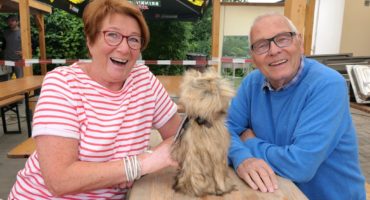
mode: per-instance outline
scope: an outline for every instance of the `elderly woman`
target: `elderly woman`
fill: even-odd
[[[149,70],[147,66],[135,64],[143,48],[147,46],[149,39],[149,33],[147,25],[141,12],[137,7],[124,0],[94,0],[85,7],[83,16],[84,30],[87,40],[87,45],[92,59],[92,63],[76,63],[70,66],[57,68],[47,74],[45,78],[33,121],[33,136],[36,142],[36,151],[29,158],[24,169],[19,172],[15,183],[10,193],[9,199],[50,199],[56,197],[63,199],[122,199],[134,180],[145,174],[151,173],[172,165],[177,165],[170,157],[170,146],[172,142],[172,136],[176,131],[181,121],[181,117],[177,113],[177,107],[171,100],[164,88]],[[146,151],[148,147],[151,128],[158,129],[164,141],[150,153]]]

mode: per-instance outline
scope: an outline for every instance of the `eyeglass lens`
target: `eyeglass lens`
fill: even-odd
[[[297,33],[294,32],[284,32],[286,33],[281,33],[269,39],[266,39],[260,40],[251,45],[251,50],[257,54],[263,54],[270,50],[271,41],[273,41],[277,46],[281,48],[286,47],[290,45],[292,41],[292,37]]]
[[[111,31],[103,31],[105,40],[108,44],[113,46],[117,46],[122,42],[123,38],[127,38],[127,43],[129,47],[136,50],[136,49],[140,49],[142,44],[143,40],[140,36],[133,35],[131,36],[125,36],[117,32]]]

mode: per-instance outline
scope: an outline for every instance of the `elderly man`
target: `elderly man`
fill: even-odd
[[[251,188],[265,192],[272,192],[278,188],[276,174],[291,180],[302,190],[309,199],[342,200],[354,199],[359,200],[365,199],[364,177],[361,173],[358,156],[358,148],[355,129],[350,115],[348,92],[345,80],[339,73],[313,60],[308,59],[303,56],[303,44],[302,37],[289,19],[279,14],[273,13],[257,17],[250,30],[251,56],[257,69],[248,75],[243,81],[229,108],[229,114],[227,123],[232,139],[229,151],[229,159],[237,173]]]

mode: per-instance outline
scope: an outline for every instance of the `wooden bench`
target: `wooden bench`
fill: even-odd
[[[7,157],[10,158],[27,158],[35,151],[36,147],[36,146],[35,142],[33,138],[28,138],[28,139],[24,141],[20,144],[15,147],[8,152]]]
[[[7,155],[8,158],[27,158],[35,151],[36,147],[35,140],[32,138],[28,138],[28,139],[24,141],[9,151]],[[156,146],[162,142],[162,139],[158,131],[153,129],[151,132],[150,136],[150,140],[149,144],[150,148],[152,148]]]
[[[19,113],[18,104],[19,102],[23,101],[24,97],[23,95],[18,95],[0,101],[0,109],[3,126],[3,128],[4,134],[15,133],[21,133],[21,129]],[[17,117],[18,127],[18,131],[9,131],[7,130],[7,126],[5,114],[8,111],[14,111]]]
[[[370,200],[370,184],[369,183],[365,183],[366,195],[366,199]]]

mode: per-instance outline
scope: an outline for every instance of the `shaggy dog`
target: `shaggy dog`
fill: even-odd
[[[208,194],[219,195],[230,192],[235,188],[228,176],[227,153],[230,141],[229,134],[225,126],[225,119],[229,102],[234,94],[233,88],[227,80],[223,79],[213,69],[207,69],[204,73],[194,70],[188,70],[183,77],[183,81],[180,87],[181,91],[179,103],[183,105],[187,116],[184,117],[183,123],[176,136],[175,141],[172,147],[171,155],[179,164],[180,168],[175,178],[175,183],[173,187],[176,191],[192,196],[200,197]]]

